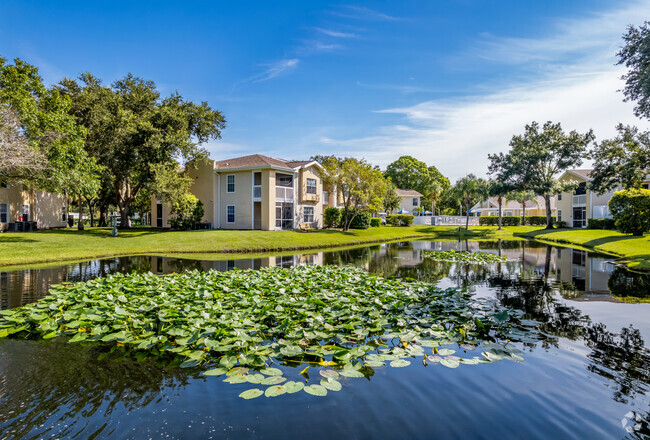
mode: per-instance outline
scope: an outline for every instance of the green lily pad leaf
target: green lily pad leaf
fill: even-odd
[[[476,346],[471,344],[461,344],[460,347],[466,350],[471,351],[476,349]]]
[[[499,361],[503,359],[503,356],[487,351],[489,352],[482,352],[482,354],[487,360],[491,362],[495,362]]]
[[[85,333],[79,332],[68,341],[71,343],[82,341],[88,338],[88,335]]]
[[[227,373],[227,370],[224,368],[214,368],[203,372],[202,374],[206,376],[218,376],[223,375]]]
[[[281,370],[277,368],[265,368],[261,370],[260,369],[260,373],[264,375],[271,376],[282,376],[283,373],[282,370]]]
[[[327,379],[336,379],[339,377],[339,373],[334,370],[321,370],[319,373],[321,376]]]
[[[428,361],[432,363],[439,363],[442,359],[442,357],[438,356],[429,355],[427,358]]]
[[[301,382],[289,381],[284,384],[285,389],[288,394],[292,394],[301,391],[306,386]]]
[[[223,381],[234,384],[239,383],[244,383],[249,381],[245,375],[231,375],[233,376],[229,376]]]
[[[222,358],[219,362],[220,365],[227,369],[229,369],[235,366],[237,362],[237,358],[231,355],[227,355]]]
[[[479,360],[476,358],[472,358],[468,359],[464,358],[462,358],[458,361],[461,363],[470,365],[474,365],[479,364]]]
[[[452,355],[455,353],[455,350],[453,350],[444,348],[438,350],[438,354],[441,356],[445,356]]]
[[[244,391],[238,395],[240,397],[247,400],[256,398],[265,393],[262,390],[255,388]]]
[[[282,383],[286,381],[286,378],[281,376],[271,376],[264,378],[260,383],[260,384],[265,385],[276,385]]]
[[[249,370],[248,368],[240,367],[236,367],[231,369],[226,373],[228,376],[237,375],[242,375],[247,374]]]
[[[180,364],[180,368],[192,368],[197,366],[200,365],[200,361],[195,359],[188,359]]]
[[[267,388],[264,394],[265,394],[266,397],[275,397],[280,395],[286,393],[286,388],[282,385],[275,385]]]
[[[332,391],[339,391],[343,388],[340,382],[334,379],[327,379],[323,378],[320,382],[320,385],[325,388]]]
[[[257,373],[258,374],[251,374],[245,375],[246,378],[249,383],[254,384],[261,384],[265,377],[261,374]]]
[[[455,359],[443,358],[440,363],[444,366],[450,368],[457,368],[460,364],[459,360],[457,359]]]
[[[364,361],[364,366],[373,367],[379,367],[387,365],[384,363],[386,362],[375,361],[371,361],[368,360]]]
[[[392,367],[405,367],[410,365],[411,363],[410,361],[403,359],[399,359],[391,361],[389,365]]]
[[[323,397],[327,395],[327,389],[320,385],[313,384],[315,385],[313,385],[308,386],[304,387],[304,391],[309,394],[316,396]]]
[[[440,346],[440,342],[436,340],[421,340],[417,343],[423,347],[427,347],[431,348]]]
[[[359,378],[366,377],[361,372],[355,369],[351,368],[345,368],[338,373],[342,376],[343,376],[351,378]]]

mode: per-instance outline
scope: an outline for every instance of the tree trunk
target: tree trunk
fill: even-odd
[[[79,195],[78,200],[78,213],[79,217],[78,224],[78,230],[80,231],[84,230],[83,213],[83,202],[82,197],[83,196]]]
[[[436,204],[436,199],[434,196],[432,199],[432,216],[435,216],[436,214],[435,208]]]
[[[469,224],[469,212],[470,208],[469,203],[466,203],[466,230],[468,230]]]
[[[550,198],[551,198],[550,194],[545,194],[544,196],[545,200],[546,212],[547,222],[546,229],[553,229],[553,221],[551,213],[551,202]]]
[[[500,195],[498,198],[498,230],[502,230],[502,198]]]
[[[525,226],[525,209],[526,198],[524,197],[522,201],[522,226]]]
[[[131,228],[132,226],[130,220],[128,216],[128,204],[124,203],[122,203],[117,207],[119,207],[121,219],[120,224],[120,228]]]
[[[90,199],[86,202],[88,203],[89,211],[90,223],[90,227],[94,227],[94,213],[93,204]]]
[[[551,246],[547,246],[546,250],[545,259],[544,276],[544,280],[545,284],[547,283],[550,271],[551,257]]]
[[[100,209],[100,216],[98,222],[98,226],[101,227],[106,227],[106,218],[107,206],[103,205],[104,206],[100,206],[99,211]]]

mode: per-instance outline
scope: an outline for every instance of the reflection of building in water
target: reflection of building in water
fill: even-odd
[[[558,281],[572,284],[577,290],[588,292],[605,293],[609,292],[608,285],[608,281],[615,268],[613,264],[608,262],[605,258],[593,256],[589,256],[586,251],[568,248],[553,248],[555,255],[555,276]]]

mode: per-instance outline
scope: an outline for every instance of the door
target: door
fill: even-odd
[[[261,206],[261,202],[254,202],[254,208],[253,212],[254,218],[254,229],[257,230],[261,230],[262,228],[262,222],[261,218],[262,216],[261,212],[262,210]]]
[[[158,228],[162,228],[163,226],[163,205],[160,203],[158,203],[157,206],[157,226]]]
[[[573,210],[573,227],[576,228],[584,228],[586,225],[586,207],[574,207]]]

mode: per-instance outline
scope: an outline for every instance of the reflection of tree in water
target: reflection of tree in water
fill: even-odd
[[[629,298],[650,299],[650,275],[632,272],[621,267],[616,267],[614,271],[611,275],[608,281],[608,287],[613,296],[621,298]]]
[[[97,360],[98,350],[59,340],[32,342],[5,340],[0,345],[0,368],[3,372],[3,379],[0,384],[0,432],[11,432],[15,438],[29,437],[43,437],[49,432],[59,438],[75,436],[75,425],[69,422],[80,415],[87,419],[95,415],[98,419],[97,427],[105,424],[102,419],[115,411],[130,410],[145,406],[160,398],[163,389],[180,387],[187,384],[189,378],[186,370],[175,368],[168,369],[149,360],[141,362],[128,358]],[[53,429],[68,429],[63,431],[50,432]],[[93,433],[84,433],[83,437],[87,438]],[[85,426],[76,426],[76,430],[82,430]]]
[[[202,272],[205,270],[202,264],[202,260],[182,259],[178,259],[174,258],[168,260],[171,267],[173,267],[173,271],[177,273],[184,273],[182,272],[197,270]]]
[[[646,347],[639,331],[631,327],[622,329],[620,334],[609,332],[602,323],[595,323],[578,309],[567,305],[557,300],[554,293],[554,289],[546,277],[507,277],[495,275],[488,279],[488,285],[496,290],[496,295],[501,305],[511,308],[523,310],[526,318],[540,321],[539,329],[545,333],[574,340],[583,340],[592,351],[587,356],[593,362],[588,366],[589,370],[616,383],[617,387],[614,393],[614,399],[622,403],[638,394],[645,394],[650,388],[650,352]]]

